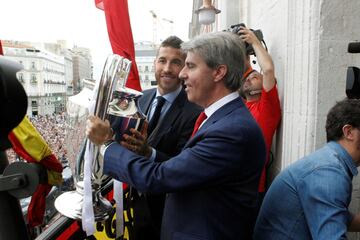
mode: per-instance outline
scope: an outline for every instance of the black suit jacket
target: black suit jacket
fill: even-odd
[[[156,150],[157,159],[167,159],[180,153],[185,144],[188,140],[193,130],[194,125],[197,118],[202,109],[199,106],[188,101],[186,93],[183,88],[168,110],[165,115],[148,137],[148,144]],[[140,196],[135,196],[135,199],[133,203],[134,213],[134,219],[135,239],[138,240],[146,239],[148,240],[152,239],[157,240],[160,238],[160,231],[165,199],[165,194],[155,194],[147,193]],[[156,96],[156,88],[143,91],[143,96],[139,99],[138,104],[139,110],[146,115],[149,111],[151,104]]]
[[[185,144],[189,139],[193,129],[196,120],[202,109],[197,105],[188,101],[186,93],[183,88],[165,115],[160,122],[158,122],[157,126],[148,137],[148,142],[156,151],[157,156],[162,159],[174,156],[180,153]],[[139,110],[141,111],[146,115],[156,94],[156,88],[145,90],[142,97],[138,100]],[[166,155],[166,157],[161,155]]]

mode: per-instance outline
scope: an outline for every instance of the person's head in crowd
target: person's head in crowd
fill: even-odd
[[[345,99],[341,101],[336,103],[330,110],[327,116],[326,125],[326,131],[327,141],[336,141],[343,145],[346,149],[347,146],[350,149],[349,154],[354,153],[356,159],[355,160],[360,161],[360,99]]]
[[[163,95],[174,91],[180,87],[183,81],[179,78],[179,74],[184,65],[185,58],[185,54],[182,52],[181,47],[182,40],[176,36],[170,36],[161,43],[159,48],[157,52],[156,58],[154,63],[155,67],[155,77],[158,87],[160,94]]]
[[[234,34],[227,32],[215,32],[201,35],[189,41],[182,44],[182,48],[187,54],[185,66],[180,73],[180,78],[184,79],[189,100],[205,108],[224,96],[230,93],[238,90],[241,84],[241,79],[244,72],[245,64],[245,50],[244,43]]]
[[[262,35],[259,39],[259,35],[254,30],[241,26],[239,32],[238,31],[239,36],[247,45],[254,50],[247,53],[253,55],[256,59],[261,70],[261,73],[253,69],[250,62],[251,60],[250,55],[247,55],[246,60],[246,71],[244,74],[242,81],[242,85],[240,89],[240,93],[244,99],[248,102],[258,102],[261,98],[263,90],[268,93],[271,90],[275,88],[276,84],[274,64],[270,55],[267,51],[266,45],[264,46],[261,41]]]
[[[263,84],[263,75],[261,74],[256,70],[251,70],[247,75],[243,81],[240,89],[242,96],[247,99],[250,97],[254,97],[256,96],[259,98],[262,96],[258,93],[261,93],[262,88]]]

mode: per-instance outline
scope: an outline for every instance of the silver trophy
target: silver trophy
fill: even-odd
[[[73,219],[81,220],[84,195],[84,156],[87,139],[85,133],[86,120],[90,114],[94,114],[103,120],[108,119],[111,124],[115,134],[115,140],[120,141],[124,133],[128,132],[130,128],[136,128],[139,132],[143,130],[146,118],[142,113],[138,112],[137,104],[137,100],[143,93],[124,87],[131,67],[131,61],[117,55],[113,54],[107,58],[100,81],[96,85],[94,80],[84,80],[84,88],[80,93],[69,98],[67,105],[66,137],[65,141],[67,149],[67,155],[70,167],[73,171],[73,175],[76,187],[76,191],[65,192],[56,199],[55,204],[56,209],[62,214]],[[103,174],[103,157],[100,153],[100,147],[93,145],[92,175],[91,180],[94,215],[95,221],[102,221],[108,218],[110,212],[112,207],[109,201],[101,196],[101,191],[105,182],[109,182],[109,177]],[[93,109],[88,109],[92,105]]]

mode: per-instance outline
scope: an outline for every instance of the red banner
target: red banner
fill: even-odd
[[[135,60],[135,53],[134,44],[131,27],[128,9],[128,4],[127,0],[95,0],[95,4],[97,8],[104,10],[105,14],[109,38],[112,47],[113,53],[118,54],[132,61],[132,65],[130,73],[127,82],[126,86],[136,90],[141,91],[138,71],[137,66]]]
[[[0,41],[0,55],[4,55],[3,52],[1,40]]]

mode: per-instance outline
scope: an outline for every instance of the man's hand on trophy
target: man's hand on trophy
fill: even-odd
[[[147,144],[147,125],[145,125],[144,129],[141,133],[133,128],[129,129],[132,134],[132,136],[125,134],[123,136],[124,141],[121,141],[121,145],[122,145],[128,149],[140,155],[144,156],[148,158],[151,156],[152,151],[151,147]]]
[[[87,121],[86,126],[86,134],[89,140],[95,144],[100,145],[112,139],[113,135],[113,131],[108,120],[103,121],[99,118],[95,116],[90,116]]]

